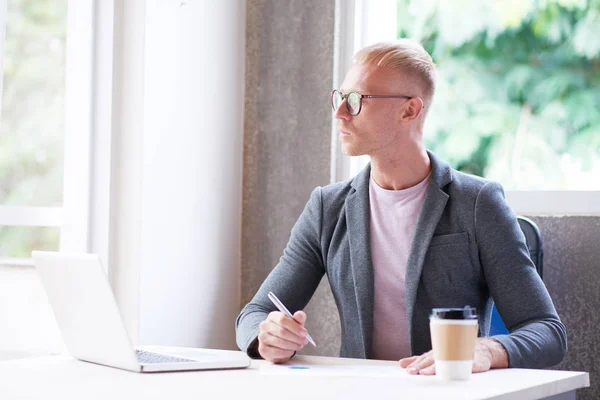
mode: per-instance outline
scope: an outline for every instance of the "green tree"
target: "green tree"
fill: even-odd
[[[432,55],[438,67],[438,92],[425,128],[425,138],[427,146],[448,160],[458,169],[500,181],[509,189],[600,189],[600,100],[600,0],[522,0],[506,1],[432,0],[398,0],[398,36],[418,39]]]

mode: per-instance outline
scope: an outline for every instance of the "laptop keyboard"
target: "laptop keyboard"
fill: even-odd
[[[141,364],[169,363],[191,362],[195,362],[195,360],[188,359],[182,358],[161,354],[146,351],[142,350],[136,349],[136,353],[138,360]]]

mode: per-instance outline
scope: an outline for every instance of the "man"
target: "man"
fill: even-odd
[[[276,363],[286,361],[307,344],[304,308],[314,293],[323,275],[327,274],[341,319],[341,357],[397,360],[410,374],[435,374],[428,319],[431,308],[476,306],[480,314],[479,335],[475,351],[474,372],[507,367],[543,368],[561,362],[566,350],[566,331],[531,260],[515,216],[506,203],[499,184],[455,171],[423,146],[423,126],[435,92],[435,67],[428,53],[417,43],[404,39],[395,43],[374,45],[360,50],[339,91],[332,92],[332,103],[339,126],[342,149],[347,156],[369,155],[371,163],[353,179],[315,189],[292,231],[284,254],[250,303],[243,308],[236,322],[237,341],[240,348],[253,357],[260,357]],[[488,338],[492,298],[511,334]],[[294,314],[292,319],[277,311],[266,296],[272,290]]]

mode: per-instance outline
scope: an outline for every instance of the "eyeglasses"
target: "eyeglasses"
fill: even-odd
[[[401,95],[396,96],[384,95],[362,95],[356,92],[352,92],[345,94],[338,90],[333,90],[331,93],[331,98],[333,110],[335,113],[346,98],[346,106],[348,111],[350,115],[355,116],[359,114],[361,110],[362,106],[362,98],[395,98],[410,99],[414,97]]]

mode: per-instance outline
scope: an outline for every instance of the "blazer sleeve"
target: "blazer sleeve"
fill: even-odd
[[[524,236],[513,212],[505,201],[502,187],[496,183],[490,182],[481,188],[476,201],[475,220],[475,229],[481,262],[490,293],[504,322],[510,333],[493,337],[503,345],[508,354],[510,367],[519,368],[545,368],[559,363],[564,357],[567,347],[566,328],[559,318],[550,296],[529,255]]]
[[[320,245],[322,221],[322,205],[321,188],[317,187],[312,193],[308,202],[292,230],[288,243],[279,262],[265,280],[252,300],[241,311],[236,320],[236,340],[239,348],[251,357],[256,358],[261,357],[252,349],[258,336],[260,322],[266,319],[269,313],[278,310],[266,296],[271,290],[292,313],[304,309],[316,290],[325,272],[324,263]]]

